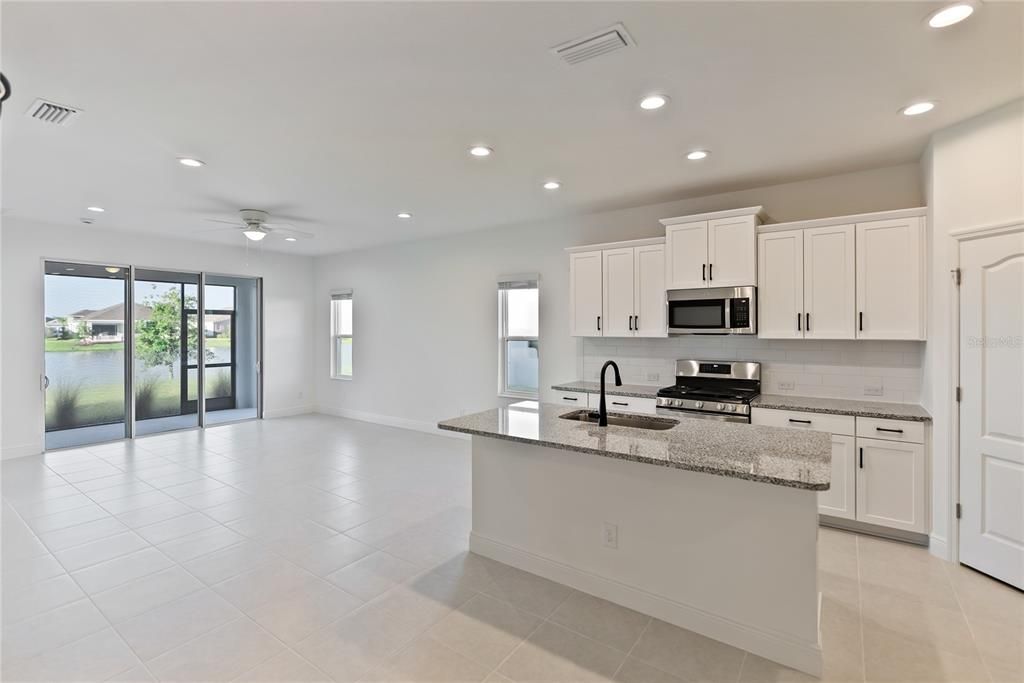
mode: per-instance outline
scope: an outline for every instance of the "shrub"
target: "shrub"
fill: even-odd
[[[137,419],[144,419],[155,417],[157,380],[153,378],[146,378],[137,383],[135,389],[135,409]]]
[[[60,383],[52,391],[52,412],[49,426],[53,429],[65,429],[77,426],[77,418],[79,410],[81,387],[79,383]]]
[[[207,398],[218,398],[230,396],[232,390],[230,373],[226,372],[219,372],[213,379],[210,386],[207,390]]]

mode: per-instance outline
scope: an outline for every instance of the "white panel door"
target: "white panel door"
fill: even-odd
[[[1024,231],[962,243],[960,250],[962,281],[960,296],[960,382],[962,389],[960,418],[960,562],[1024,590],[1024,348],[1020,345],[1024,335]]]
[[[758,235],[758,337],[763,338],[785,339],[803,337],[803,317],[804,283],[803,230],[784,231]]]
[[[602,251],[570,253],[570,335],[575,336],[602,336],[601,327],[603,282],[602,277]]]
[[[856,315],[855,232],[854,225],[809,229],[804,232],[804,337],[819,339],[855,339]]]
[[[856,224],[856,272],[857,339],[924,339],[924,312],[923,225],[921,217]]]
[[[708,221],[697,222],[666,226],[666,289],[687,289],[708,287],[707,274],[708,234]]]
[[[603,337],[625,337],[634,336],[633,326],[634,306],[634,249],[630,247],[603,251],[603,301],[604,311],[602,317]]]
[[[829,490],[818,493],[818,506],[820,514],[849,519],[855,519],[856,485],[856,462],[855,437],[832,434],[832,465],[831,486]]]
[[[708,222],[708,287],[734,287],[755,285],[757,281],[756,274],[757,256],[756,219],[754,215],[712,220]]]
[[[927,531],[926,518],[927,512],[925,492],[925,454],[923,445],[857,437],[856,520],[912,532],[923,533]]]
[[[646,337],[667,337],[665,270],[665,246],[660,244],[634,248],[634,322],[635,336]]]

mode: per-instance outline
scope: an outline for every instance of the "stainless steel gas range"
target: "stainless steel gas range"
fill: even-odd
[[[657,407],[683,412],[685,416],[734,422],[750,423],[750,403],[760,392],[760,363],[734,361],[676,360],[676,380],[674,385],[660,389],[657,393]]]

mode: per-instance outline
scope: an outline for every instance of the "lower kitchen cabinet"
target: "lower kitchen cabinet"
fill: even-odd
[[[856,519],[856,495],[857,491],[855,471],[856,439],[852,436],[832,434],[832,481],[830,490],[818,493],[818,513],[846,519]]]
[[[864,522],[919,533],[927,533],[927,511],[925,487],[926,477],[925,445],[866,438],[857,438],[856,501],[856,520]]]
[[[657,403],[656,399],[651,398],[612,396],[606,394],[606,408],[608,412],[628,412],[648,414],[652,415],[657,414]],[[598,410],[600,403],[600,394],[592,393],[589,396],[589,406],[591,410]]]

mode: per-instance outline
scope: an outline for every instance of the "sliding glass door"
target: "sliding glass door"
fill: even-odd
[[[125,378],[126,374],[125,331],[128,269],[120,266],[57,262],[44,263],[44,334],[45,448],[52,449],[120,439],[126,436]]]
[[[259,397],[259,332],[260,298],[258,279],[208,274],[205,278],[205,302],[204,337],[207,351],[205,366],[205,420],[208,425],[257,417]]]
[[[199,324],[197,312],[200,276],[196,273],[136,269],[133,289],[134,307],[134,373],[133,388],[135,415],[135,435],[141,435],[199,426],[197,399],[199,392],[197,369],[200,349]]]

